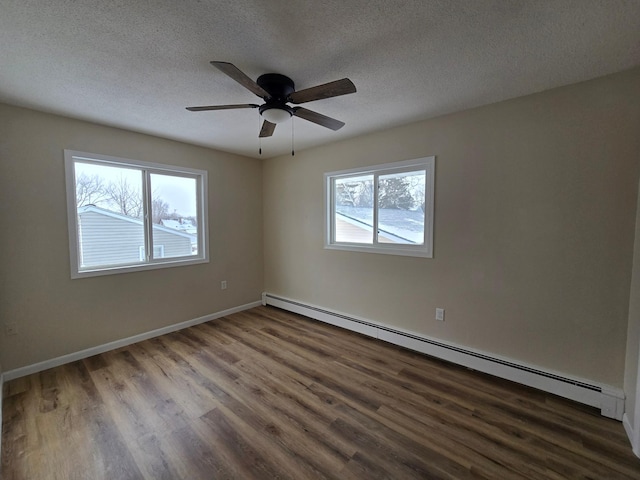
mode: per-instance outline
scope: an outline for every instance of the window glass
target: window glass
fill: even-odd
[[[422,245],[424,241],[424,219],[425,171],[414,171],[412,172],[380,175],[378,183],[378,242]]]
[[[335,242],[360,243],[373,244],[373,175],[359,176],[335,179],[335,214],[334,218]]]
[[[151,206],[153,227],[152,234],[154,246],[160,243],[164,244],[163,257],[179,257],[193,255],[197,255],[198,251],[197,188],[196,178],[192,178],[152,173],[150,177],[151,193]],[[154,258],[156,251],[154,247]]]
[[[144,234],[142,190],[142,172],[126,168],[77,162],[75,166],[75,184],[77,212],[79,259],[79,270],[114,266],[140,262],[137,246],[144,243]]]

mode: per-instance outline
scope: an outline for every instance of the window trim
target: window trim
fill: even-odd
[[[70,271],[72,279],[133,272],[198,264],[209,263],[208,204],[208,171],[179,166],[156,163],[65,149],[64,154],[67,207],[67,216],[70,259]],[[149,251],[153,225],[149,219],[151,215],[150,209],[150,174],[154,173],[175,176],[180,176],[196,179],[196,186],[198,233],[198,255],[186,257],[173,257],[153,259],[149,259],[145,262],[132,262],[124,265],[104,266],[81,270],[77,215],[75,169],[75,161],[84,161],[91,163],[101,163],[122,168],[131,168],[143,171],[142,189],[144,210],[143,217],[143,223],[145,231],[145,251]]]
[[[324,249],[374,253],[418,257],[433,258],[434,201],[435,197],[435,156],[428,156],[410,160],[324,173]],[[423,245],[375,243],[377,236],[374,231],[374,244],[368,244],[336,242],[333,227],[335,223],[335,202],[334,187],[336,179],[358,175],[374,175],[374,179],[378,176],[393,173],[399,173],[417,170],[425,170],[425,210],[424,241]],[[374,193],[373,224],[377,226],[378,208],[378,185],[374,180]]]

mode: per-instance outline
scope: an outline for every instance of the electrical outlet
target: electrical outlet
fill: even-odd
[[[435,319],[439,321],[444,321],[444,317],[445,311],[443,308],[436,308],[436,310]]]
[[[227,282],[228,281],[224,280],[222,281],[221,282],[221,290],[226,290],[227,288]]]
[[[18,331],[17,332],[17,327],[16,323],[9,323],[5,324],[5,334],[9,336],[12,335],[17,335]]]

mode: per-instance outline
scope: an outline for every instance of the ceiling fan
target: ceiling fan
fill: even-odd
[[[299,104],[317,100],[335,97],[356,92],[356,86],[347,78],[305,89],[296,92],[294,82],[287,76],[275,73],[262,74],[255,82],[234,65],[227,62],[210,61],[211,64],[252,92],[263,99],[265,103],[261,105],[253,104],[238,104],[209,106],[187,107],[188,111],[203,111],[250,108],[258,108],[260,115],[265,119],[258,137],[269,137],[273,135],[276,125],[287,120],[293,116],[298,117],[336,131],[345,125],[345,123],[335,119],[302,107],[288,105],[287,103]]]

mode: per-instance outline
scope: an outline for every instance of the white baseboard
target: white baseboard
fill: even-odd
[[[632,446],[633,451],[636,456],[639,456],[638,449],[638,445],[636,445],[634,431],[629,419],[628,415],[625,411],[622,421],[625,431]]]
[[[118,348],[176,331],[212,320],[235,313],[253,308],[261,305],[261,301],[254,302],[186,321],[157,329],[97,346],[34,364],[3,372],[4,380],[7,381],[75,361]]]
[[[630,441],[632,448],[633,452],[636,456],[640,457],[640,445],[639,440],[636,436],[626,411],[623,416],[623,420],[622,420],[625,431]]]
[[[623,419],[625,395],[623,391],[614,387],[548,370],[532,365],[433,338],[387,325],[333,311],[317,306],[304,303],[263,292],[262,304],[274,306],[343,328],[350,330],[479,371],[525,385],[588,405],[599,408],[603,416],[619,420]]]
[[[4,384],[4,376],[3,372],[0,372],[0,465],[2,465],[2,430],[3,432],[2,425],[3,425],[2,420],[2,407],[3,401],[2,403],[4,392],[3,386]]]

